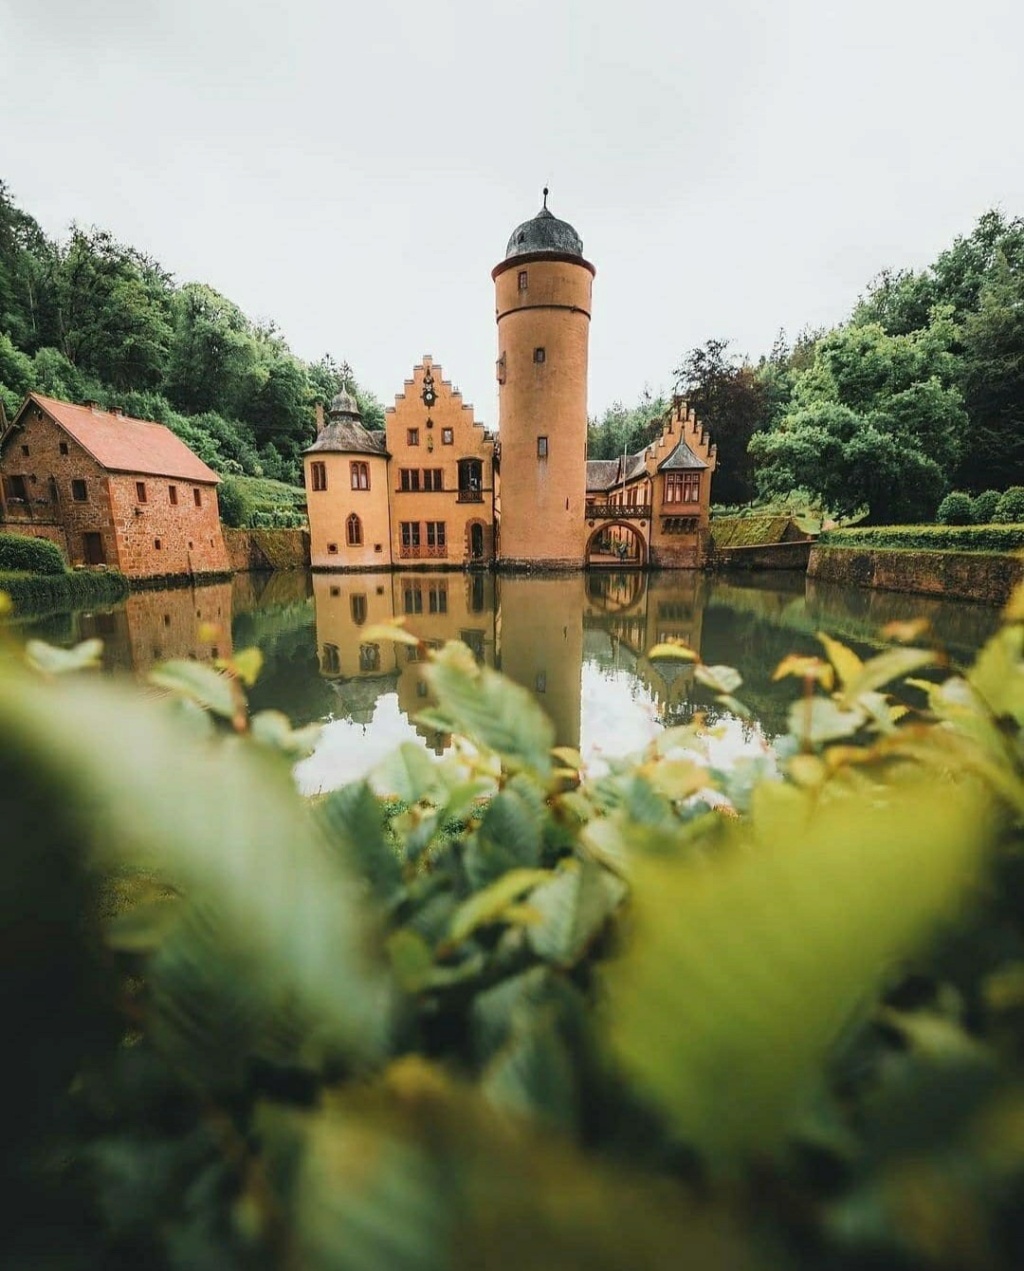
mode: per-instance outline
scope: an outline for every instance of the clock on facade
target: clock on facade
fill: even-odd
[[[433,405],[436,400],[433,377],[429,368],[424,375],[424,385],[422,393],[422,400],[428,407]]]

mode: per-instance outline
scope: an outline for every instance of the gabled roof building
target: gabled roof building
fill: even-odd
[[[216,488],[220,477],[164,425],[136,419],[92,404],[76,405],[31,392],[0,437],[0,528],[46,538],[58,544],[71,565],[109,566],[137,579],[226,574],[230,567],[219,518]]]

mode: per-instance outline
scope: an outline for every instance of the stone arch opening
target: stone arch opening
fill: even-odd
[[[641,569],[647,564],[647,541],[642,531],[628,521],[610,520],[601,523],[591,532],[586,544],[585,559],[587,567],[608,567],[622,569]]]

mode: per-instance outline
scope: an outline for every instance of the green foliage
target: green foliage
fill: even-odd
[[[91,398],[105,405],[118,405],[136,417],[165,423],[218,472],[271,477],[297,486],[301,480],[301,451],[314,434],[314,404],[342,370],[348,387],[356,394],[369,426],[383,426],[383,407],[372,394],[360,388],[346,364],[339,369],[329,358],[310,366],[294,356],[273,325],[254,324],[234,303],[201,283],[178,285],[155,261],[99,229],[72,227],[66,241],[50,242],[32,219],[15,207],[6,188],[0,182],[0,396],[11,413],[27,391],[36,390],[71,402]]]
[[[1024,523],[1002,525],[975,525],[951,526],[933,525],[856,527],[828,530],[821,535],[822,546],[900,549],[933,551],[1012,552],[1024,549]]]
[[[224,479],[218,488],[218,498],[222,519],[226,525],[238,528],[261,526],[267,528],[299,528],[307,526],[305,489],[264,477],[231,476]]]
[[[55,686],[0,661],[0,817],[17,851],[5,855],[5,930],[28,911],[56,923],[57,941],[31,941],[4,981],[20,1073],[48,1096],[14,1109],[12,1192],[72,1236],[73,1259],[48,1265],[196,1265],[596,1267],[695,1265],[808,1265],[865,1265],[883,1251],[936,1271],[960,1265],[1016,1266],[1017,1193],[1024,1157],[1011,1114],[1024,1098],[1019,1009],[1024,946],[1016,846],[1024,803],[1024,594],[967,675],[899,683],[944,659],[941,651],[892,645],[868,660],[824,636],[821,657],[786,657],[774,675],[795,680],[790,734],[777,747],[780,773],[768,780],[708,767],[697,726],[665,730],[642,754],[593,779],[578,771],[529,697],[455,644],[429,656],[437,726],[456,729],[454,752],[437,763],[409,744],[373,774],[310,808],[294,792],[286,757],[308,745],[280,717],[246,716],[244,689],[258,661],[243,650],[219,668],[172,662],[153,673],[164,702],[85,678],[96,647],[31,653]],[[650,656],[683,656],[722,702],[743,689],[739,673],[669,644]],[[95,873],[110,877],[103,955],[73,914],[95,915]],[[60,1146],[61,1174],[48,1180],[32,1171],[28,1143]],[[35,994],[60,1003],[60,1043]],[[907,1186],[930,1218],[906,1225]],[[8,1247],[29,1249],[38,1235],[15,1226]],[[120,752],[132,754],[132,781],[124,781]],[[98,1209],[70,1185],[84,1179]],[[116,735],[118,752],[89,741]]]
[[[982,525],[993,523],[1001,494],[996,490],[985,490],[973,500],[973,512],[975,523]]]
[[[793,522],[790,516],[761,516],[753,515],[739,517],[715,517],[711,525],[714,548],[769,545],[781,542]]]
[[[0,570],[0,591],[10,599],[15,617],[66,613],[76,609],[107,606],[123,599],[129,593],[127,579],[115,570],[100,571],[84,570],[54,574],[7,572]]]
[[[674,372],[676,393],[684,398],[710,433],[717,448],[721,472],[715,479],[715,496],[728,503],[749,500],[755,493],[753,467],[748,448],[751,438],[768,424],[779,401],[788,394],[788,385],[783,384],[780,373],[785,354],[778,344],[771,356],[757,371],[746,362],[729,353],[729,340],[712,339],[688,352]]]
[[[1024,522],[1024,487],[1014,486],[1006,490],[999,498],[993,518],[994,522],[1001,524],[1018,523]]]
[[[941,501],[936,512],[936,520],[942,525],[969,525],[977,522],[974,505],[970,495],[959,491],[953,491]]]
[[[0,570],[6,571],[34,573],[44,575],[60,575],[67,571],[67,563],[58,546],[49,540],[16,533],[0,533]]]
[[[636,406],[628,407],[617,401],[599,418],[588,421],[587,459],[617,459],[623,455],[637,452],[660,435],[662,419],[669,405],[662,395],[654,396],[646,388]]]

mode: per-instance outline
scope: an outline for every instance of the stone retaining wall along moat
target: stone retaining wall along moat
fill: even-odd
[[[1004,605],[1015,585],[1024,580],[1024,556],[999,553],[952,552],[832,547],[815,544],[811,550],[807,576],[818,582],[961,599],[994,605]]]

